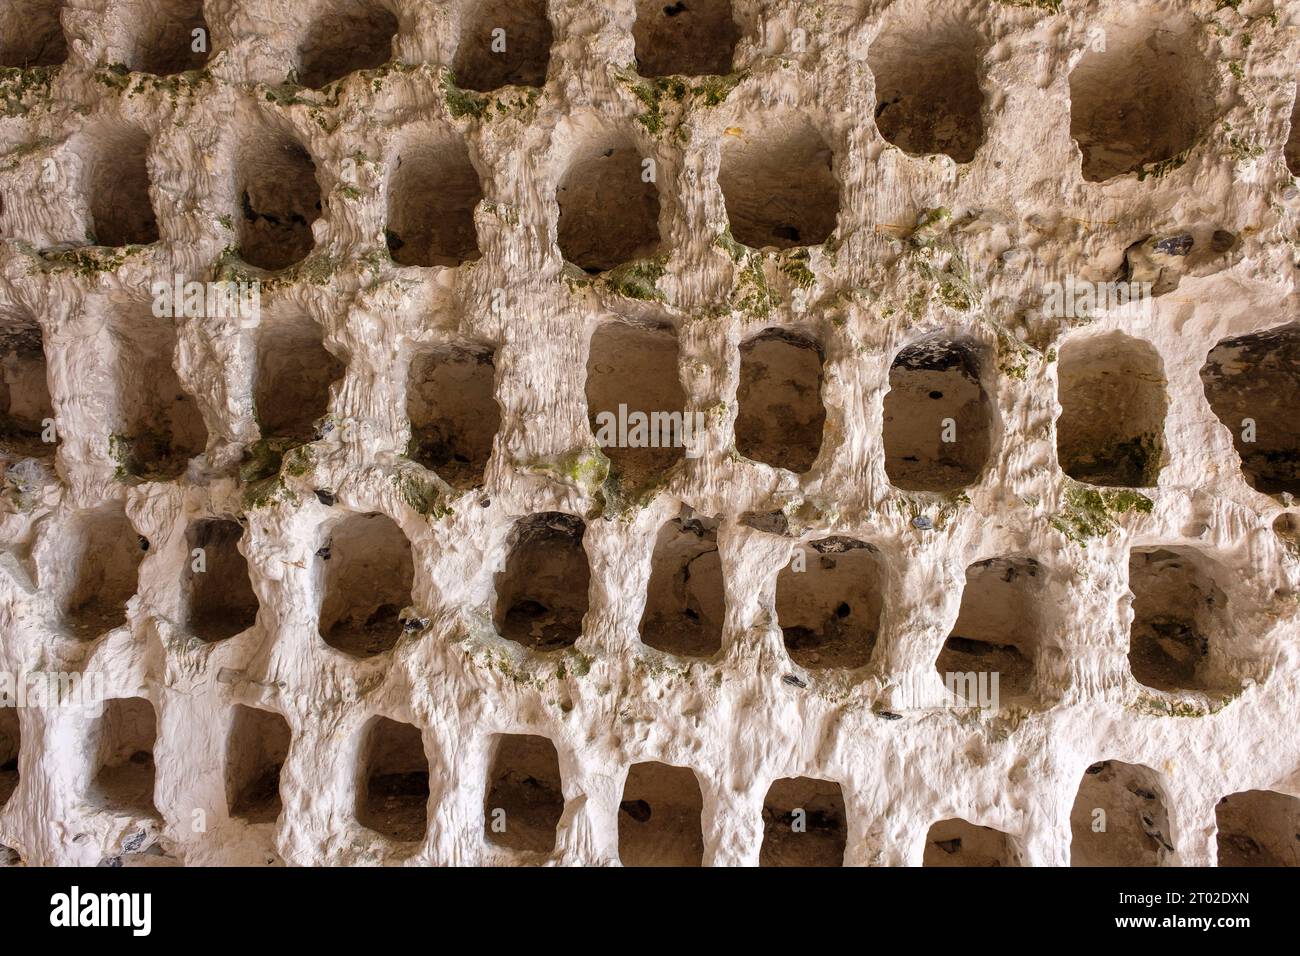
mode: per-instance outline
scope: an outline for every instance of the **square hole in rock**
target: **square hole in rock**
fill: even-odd
[[[1141,683],[1156,690],[1174,692],[1189,690],[1228,695],[1238,690],[1240,681],[1227,669],[1235,635],[1227,609],[1228,599],[1211,572],[1216,568],[1211,559],[1191,549],[1173,548],[1133,549],[1129,564],[1129,587],[1133,597],[1129,658],[1132,675]]]
[[[841,867],[848,838],[847,819],[841,786],[836,782],[802,777],[775,780],[770,786],[763,807],[764,836],[760,854],[760,866]]]
[[[243,705],[236,705],[227,744],[226,767],[227,804],[231,816],[242,819],[251,824],[276,822],[281,812],[280,776],[291,742],[291,730],[285,718],[277,713]]]
[[[717,539],[718,521],[683,506],[680,514],[663,525],[656,538],[645,606],[640,625],[641,641],[650,647],[687,657],[710,658],[721,649],[726,609],[725,590]]]
[[[247,560],[237,547],[245,529],[238,521],[230,519],[205,519],[191,523],[187,530],[186,592],[188,597],[188,628],[202,640],[208,642],[223,640],[241,633],[255,624],[259,604],[251,584]]]
[[[387,244],[393,260],[401,265],[425,267],[438,266],[453,267],[480,258],[474,213],[483,196],[479,174],[472,164],[464,140],[455,132],[420,128],[401,140],[389,167]]]
[[[698,453],[703,417],[685,412],[686,398],[678,373],[678,338],[671,328],[646,329],[615,321],[602,324],[591,337],[586,372],[586,398],[590,423],[598,444],[611,463],[611,474],[630,497],[646,487],[664,483],[668,472],[689,453]]]
[[[150,175],[148,163],[151,144],[149,135],[142,129],[130,123],[110,120],[100,120],[74,138],[71,147],[81,158],[81,182],[86,195],[89,216],[84,237],[76,237],[80,243],[110,247],[153,244],[160,236],[150,193]]]
[[[501,734],[494,738],[495,754],[490,768],[485,805],[485,835],[489,842],[516,850],[549,853],[555,849],[556,829],[562,817],[565,804],[557,754],[553,743],[544,736]]]
[[[60,580],[64,627],[78,639],[89,640],[126,623],[126,605],[137,590],[138,569],[145,553],[143,540],[127,517],[121,504],[113,502],[75,516],[58,543],[64,566],[74,571]]]
[[[1293,177],[1300,177],[1300,94],[1298,94],[1294,101],[1290,119],[1289,136],[1284,148],[1284,153],[1287,167]]]
[[[1150,768],[1113,761],[1104,761],[1090,765],[1083,776],[1071,814],[1071,866],[1149,867],[1168,864],[1174,850],[1173,835],[1165,804],[1165,794],[1158,775]]]
[[[380,716],[372,719],[364,732],[362,759],[358,781],[357,819],[360,824],[398,843],[417,843],[424,840],[428,826],[429,778],[429,761],[420,730],[411,725]]]
[[[1215,414],[1232,435],[1246,481],[1253,489],[1266,494],[1288,493],[1300,496],[1300,422],[1295,412],[1300,405],[1300,323],[1293,323],[1257,333],[1223,340],[1212,349],[1200,374],[1207,398]]]
[[[315,243],[312,226],[321,215],[321,193],[312,156],[292,133],[261,125],[249,129],[237,155],[239,213],[238,217],[239,255],[248,265],[275,272],[299,263],[311,253]]]
[[[876,124],[883,138],[912,156],[945,154],[958,163],[970,162],[984,139],[982,112],[984,97],[979,85],[984,43],[964,11],[914,1],[892,6],[884,26],[869,48],[868,62],[876,82]]]
[[[654,256],[660,248],[659,219],[660,204],[657,183],[645,180],[642,155],[631,138],[597,120],[591,120],[568,133],[574,142],[567,155],[568,164],[557,185],[556,198],[559,210],[557,239],[562,258],[591,274],[601,273],[626,263]]]
[[[376,69],[392,59],[393,41],[399,30],[397,17],[386,0],[321,0],[316,6],[316,14],[300,44],[298,51],[298,82],[311,89],[319,89],[358,70]]]
[[[956,818],[934,823],[927,834],[923,859],[923,867],[997,867],[1018,865],[1008,835],[995,829],[975,825],[961,819]]]
[[[409,457],[437,473],[440,478],[460,490],[482,485],[500,422],[500,408],[495,398],[495,353],[489,345],[445,345],[418,351],[412,356],[407,384],[407,412],[411,427],[411,436],[407,451]]]
[[[1033,693],[1038,648],[1042,625],[1044,574],[1038,562],[1028,558],[1008,557],[979,561],[967,569],[958,618],[935,664],[949,691],[970,705],[996,709],[1011,699],[1021,699]]]
[[[325,347],[322,327],[306,313],[266,309],[256,334],[257,360],[254,385],[254,408],[262,438],[304,442],[316,440],[319,422],[329,411],[331,387],[344,377],[347,366]]]
[[[19,784],[19,758],[21,746],[21,735],[18,711],[15,707],[5,706],[0,708],[0,811],[2,811]]]
[[[1058,370],[1061,413],[1056,423],[1058,455],[1061,467],[1073,479],[1095,485],[1131,487],[1154,487],[1163,464],[1164,426],[1167,404],[1163,363],[1158,352],[1148,343],[1115,331],[1065,343],[1060,352]]]
[[[156,319],[145,307],[125,306],[113,307],[109,326],[114,364],[111,388],[106,388],[105,402],[115,410],[115,427],[109,441],[109,452],[118,463],[119,476],[132,476],[152,480],[171,480],[184,473],[190,459],[205,452],[208,434],[198,403],[183,389],[174,365],[178,336],[170,318]]]
[[[110,812],[147,817],[160,817],[154,801],[155,770],[153,752],[156,740],[156,715],[153,703],[143,698],[134,697],[105,700],[102,715],[96,720],[90,735],[97,756],[96,769],[89,796],[92,802]]]
[[[0,312],[0,455],[7,457],[48,457],[54,453],[57,443],[43,441],[44,437],[55,437],[54,429],[47,429],[47,422],[53,422],[54,414],[48,384],[42,332],[35,319],[24,312]]]
[[[1300,514],[1284,512],[1278,515],[1272,526],[1275,534],[1280,538],[1283,545],[1300,553]]]
[[[496,600],[494,622],[501,635],[526,647],[547,651],[573,645],[581,635],[583,618],[587,612],[590,569],[583,543],[585,523],[578,517],[558,512],[548,512],[522,518],[517,521],[509,536],[506,566],[495,578]]]
[[[389,651],[395,646],[403,631],[402,611],[411,604],[414,579],[414,566],[411,545],[405,534],[391,518],[381,513],[351,514],[332,525],[327,542],[316,552],[319,585],[323,594],[319,615],[319,633],[329,646],[357,658],[367,658]]]
[[[552,30],[544,0],[471,0],[460,5],[460,37],[453,63],[454,80],[461,88],[485,92],[509,85],[540,87],[545,83],[552,40]]]
[[[798,473],[806,472],[811,468],[821,449],[826,412],[821,399],[824,356],[819,343],[804,334],[774,328],[763,331],[740,346],[741,360],[737,392],[738,412],[735,424],[736,450],[749,459]]]
[[[751,120],[741,116],[741,136],[725,136],[721,145],[718,184],[724,199],[731,235],[737,242],[755,248],[791,248],[825,243],[835,231],[840,201],[840,185],[834,171],[834,154],[819,130],[801,113],[777,108]]]
[[[633,30],[637,71],[641,76],[652,77],[676,75],[728,74],[732,72],[733,54],[740,33],[733,16],[731,0],[636,0],[636,18]]]
[[[882,605],[882,569],[876,547],[847,537],[829,537],[797,547],[790,561],[777,576],[776,613],[788,654],[797,665],[811,669],[864,667],[870,662],[879,630]]]
[[[0,10],[0,67],[22,68],[59,65],[67,59],[67,45],[61,22],[61,14],[66,4],[64,0],[7,0]]]
[[[958,490],[978,481],[988,462],[992,443],[992,408],[981,383],[982,349],[973,342],[931,338],[902,349],[893,361],[883,411],[886,470],[891,483],[904,490],[941,492]]]
[[[703,862],[702,812],[703,802],[698,780],[692,769],[655,762],[634,764],[629,770],[618,814],[619,854],[623,866],[701,866]]]
[[[132,67],[161,77],[201,69],[207,62],[211,47],[211,36],[203,11],[203,0],[135,0],[126,8],[135,23],[138,46]]]
[[[1300,867],[1300,798],[1268,790],[1250,790],[1232,794],[1221,799],[1216,807],[1218,865],[1222,867]]]
[[[1104,44],[1091,43],[1069,76],[1071,134],[1082,153],[1082,175],[1088,182],[1099,182],[1174,158],[1193,147],[1214,117],[1216,93],[1213,70],[1198,51],[1203,26],[1188,13],[1174,12],[1152,2],[1135,2],[1116,6],[1114,15],[1091,24],[1090,34],[1106,38]]]

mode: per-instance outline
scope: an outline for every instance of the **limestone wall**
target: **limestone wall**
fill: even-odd
[[[1300,134],[1294,132],[1300,2],[1136,0],[524,2],[455,0],[11,0],[0,16],[0,336],[5,476],[0,519],[0,671],[19,682],[54,673],[108,698],[99,714],[47,701],[0,709],[0,863],[245,864],[1209,864],[1300,860],[1300,327],[1297,323]],[[598,441],[597,414],[619,408],[688,415],[700,427],[690,447]]]

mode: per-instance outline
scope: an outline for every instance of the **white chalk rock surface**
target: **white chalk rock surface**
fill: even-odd
[[[1300,330],[1296,287],[1300,223],[1297,0],[731,0],[10,0],[0,12],[1,673],[0,864],[1121,865],[1296,864],[1300,846]]]

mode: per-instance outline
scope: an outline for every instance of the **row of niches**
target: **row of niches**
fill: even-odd
[[[1245,636],[1237,633],[1234,611],[1221,584],[1232,578],[1210,552],[1182,547],[1133,549],[1128,566],[1133,613],[1129,635],[1129,670],[1140,685],[1165,693],[1192,692],[1218,701],[1240,691],[1242,667],[1250,668]],[[958,616],[933,665],[957,706],[1042,708],[1052,704],[1038,680],[1039,658],[1058,603],[1038,562],[1022,554],[978,561],[967,569]],[[773,612],[791,665],[808,672],[872,668],[886,607],[886,560],[878,548],[862,540],[837,535],[799,545],[776,576]],[[540,653],[572,646],[582,635],[591,570],[583,547],[584,523],[574,516],[550,513],[518,520],[512,533],[506,567],[497,575],[494,622],[501,636]],[[686,659],[709,660],[724,650],[728,604],[716,519],[686,509],[663,525],[655,538],[645,601],[637,630],[644,645]]]
[[[980,482],[1001,441],[996,406],[989,397],[997,362],[977,341],[939,336],[907,344],[893,358],[883,405],[883,447],[887,477],[901,490],[951,493]],[[1161,356],[1151,344],[1118,331],[1067,339],[1058,354],[1057,450],[1060,467],[1072,480],[1099,487],[1154,488],[1168,456],[1165,446],[1166,386]],[[620,491],[635,496],[662,484],[688,458],[702,455],[708,416],[688,412],[678,337],[670,326],[634,325],[615,320],[599,325],[589,343],[584,387],[594,445],[601,447]],[[209,442],[204,416],[175,373],[176,331],[141,302],[138,309],[113,308],[96,360],[116,387],[101,400],[109,414],[110,448],[125,478],[176,479]],[[1300,425],[1292,411],[1300,401],[1300,324],[1224,339],[1209,350],[1201,375],[1208,404],[1232,437],[1247,484],[1265,495],[1300,495]],[[483,485],[501,420],[495,350],[488,342],[460,341],[416,350],[406,367],[407,455],[459,491]],[[819,340],[805,332],[773,327],[740,342],[735,451],[750,460],[803,475],[823,456],[826,415],[822,397],[825,355]],[[277,306],[266,308],[256,328],[247,331],[252,346],[251,381],[231,384],[235,392],[248,391],[261,440],[246,453],[244,479],[255,480],[277,467],[286,449],[320,438],[346,364],[326,347],[321,327],[306,314]],[[53,455],[59,434],[40,327],[33,315],[13,307],[0,313],[0,456],[8,460]]]
[[[542,86],[546,81],[554,38],[545,0],[488,0],[460,4],[457,51],[449,65],[460,87],[485,92],[505,86]],[[633,27],[638,72],[645,76],[730,74],[734,50],[740,31],[732,16],[730,0],[682,0],[678,3],[636,0],[636,17]],[[291,79],[310,89],[319,89],[360,70],[377,69],[392,61],[394,43],[402,33],[395,4],[386,0],[320,0],[292,58]],[[219,49],[204,17],[204,0],[118,0],[125,5],[139,5],[134,54],[124,67],[158,75],[170,75],[203,68]],[[69,50],[60,19],[66,0],[12,0],[10,9],[0,14],[0,67],[54,66],[65,61]]]
[[[186,390],[175,368],[179,337],[171,317],[157,317],[149,299],[114,301],[103,309],[108,318],[92,319],[88,333],[97,345],[87,359],[95,374],[81,381],[79,389],[62,396],[52,394],[43,335],[34,316],[20,307],[0,308],[0,461],[8,463],[25,458],[48,459],[54,455],[62,438],[57,412],[58,400],[94,407],[94,419],[106,427],[107,446],[120,480],[171,480],[183,475],[190,460],[205,453],[210,435],[200,403]],[[261,439],[248,446],[240,471],[244,481],[255,481],[278,469],[283,452],[319,438],[329,409],[331,387],[341,380],[347,367],[326,348],[321,327],[306,314],[273,306],[262,310],[255,328],[245,330],[253,357],[250,380],[232,383],[233,391],[251,398],[251,415]],[[88,382],[109,383],[98,391],[80,390]]]
[[[1091,764],[1082,775],[1070,813],[1070,862],[1077,866],[1158,866],[1172,862],[1182,827],[1191,832],[1191,821],[1173,820],[1160,773],[1143,765],[1106,760]],[[473,783],[484,795],[480,829],[486,851],[512,853],[518,862],[539,862],[556,850],[566,799],[557,751],[549,737],[530,734],[497,734],[486,742],[485,776]],[[356,824],[381,838],[395,855],[414,855],[427,837],[432,806],[429,747],[419,727],[377,715],[360,728],[352,807]],[[704,798],[699,777],[691,768],[650,761],[628,766],[617,809],[618,859],[625,866],[698,866],[704,862]],[[788,777],[771,781],[756,812],[761,814],[759,866],[840,866],[844,861],[852,821],[841,783],[813,777]],[[162,820],[155,798],[156,711],[146,698],[110,699],[88,730],[92,763],[85,802],[115,813]],[[294,741],[288,722],[277,712],[238,705],[231,716],[223,753],[227,814],[246,825],[275,825],[284,815],[281,775]],[[1213,821],[1219,866],[1300,866],[1300,798],[1272,790],[1247,790],[1220,797]],[[1025,860],[1021,841],[1014,835],[953,817],[931,824],[920,856],[924,866],[1018,866]],[[0,709],[0,809],[17,787],[21,734],[15,710]]]
[[[1132,548],[1128,566],[1133,615],[1129,632],[1129,670],[1138,683],[1156,691],[1225,700],[1240,690],[1243,675],[1255,676],[1247,639],[1236,623],[1247,615],[1225,593],[1231,575],[1208,550],[1173,546]],[[1038,677],[1043,647],[1058,649],[1057,596],[1039,562],[1023,554],[981,560],[967,568],[957,620],[933,664],[957,706],[1045,708],[1053,703]],[[328,646],[358,660],[391,652],[405,636],[419,641],[430,618],[414,599],[416,556],[409,540],[394,521],[379,512],[336,513],[321,524],[312,566],[318,636]],[[862,670],[873,666],[886,607],[886,557],[868,541],[838,535],[799,544],[776,574],[774,613],[791,665],[809,672]],[[508,536],[505,563],[493,578],[492,621],[500,637],[541,655],[571,647],[583,636],[592,578],[583,519],[557,511],[518,518]],[[690,660],[712,660],[724,649],[728,602],[717,520],[684,507],[656,534],[638,633],[645,646]],[[87,643],[127,624],[127,604],[136,592],[139,566],[152,543],[135,531],[120,504],[110,503],[76,514],[42,542],[39,564],[73,569],[45,591],[60,611],[59,633]],[[239,636],[257,625],[260,605],[242,544],[246,524],[237,518],[201,518],[187,524],[173,605],[161,610],[189,636],[208,644]]]
[[[883,443],[886,472],[894,486],[906,491],[951,492],[977,484],[996,452],[997,413],[989,394],[998,371],[990,351],[976,340],[939,335],[911,343],[894,354],[883,404]],[[1098,487],[1155,488],[1168,455],[1163,443],[1168,405],[1162,357],[1150,343],[1118,331],[1069,339],[1059,350],[1057,444],[1059,466],[1073,480]],[[637,494],[662,483],[670,471],[699,452],[707,416],[687,413],[679,340],[670,325],[635,325],[613,320],[599,325],[588,342],[585,395],[593,437],[609,462],[610,473],[625,493]],[[1300,496],[1300,428],[1290,410],[1300,398],[1300,324],[1292,323],[1264,331],[1226,338],[1209,350],[1200,375],[1209,407],[1231,434],[1247,484],[1263,494]],[[826,413],[822,398],[826,358],[822,343],[810,332],[772,327],[740,342],[735,448],[746,459],[799,474],[807,473],[823,454]],[[461,489],[479,485],[489,460],[499,419],[494,350],[485,343],[464,342],[420,351],[412,360],[407,380],[407,409],[412,435],[407,454]]]
[[[152,195],[151,137],[131,121],[99,119],[69,139],[65,152],[43,160],[42,183],[71,184],[73,213],[51,238],[50,250],[57,251],[87,246],[147,247],[165,240]],[[394,262],[401,266],[452,267],[481,258],[473,213],[484,198],[480,180],[463,140],[452,133],[423,128],[401,140],[390,164],[389,207],[383,236]],[[276,273],[305,261],[315,247],[313,226],[323,213],[322,191],[311,155],[293,134],[269,124],[255,123],[235,153],[234,162],[240,173],[228,213],[219,221],[237,234],[237,257],[254,268]],[[5,225],[5,238],[19,238],[12,225]],[[356,188],[346,181],[342,184],[349,193]]]
[[[1185,154],[1216,122],[1211,81],[1215,66],[1199,48],[1209,27],[1188,14],[1172,16],[1144,3],[1132,4],[1079,31],[1085,49],[1070,75],[1071,133],[1081,149],[1085,179],[1099,181],[1153,167]],[[876,123],[884,138],[912,155],[946,154],[959,163],[970,161],[984,140],[982,71],[993,44],[966,11],[937,10],[918,1],[891,7],[866,57],[876,87]],[[468,3],[460,12],[459,43],[451,67],[459,85],[484,92],[508,85],[540,86],[546,81],[553,37],[544,1]],[[736,44],[742,34],[729,0],[637,0],[633,32],[637,70],[644,77],[732,74]],[[317,18],[301,36],[290,77],[310,88],[320,88],[357,70],[377,68],[390,61],[400,26],[392,3],[387,0],[325,0],[317,5]],[[200,0],[142,3],[137,53],[129,67],[163,75],[204,66],[212,47]],[[0,65],[23,67],[61,62],[68,52],[58,18],[64,0],[18,0],[0,18]],[[802,53],[818,27],[813,22],[793,29],[785,55]],[[1290,160],[1300,149],[1288,147]]]
[[[728,219],[728,233],[717,241],[720,255],[734,242],[753,249],[800,250],[835,240],[841,214],[841,188],[833,148],[807,114],[790,108],[774,108],[731,128],[744,133],[721,136],[716,182]],[[598,275],[647,260],[666,261],[671,255],[661,222],[661,179],[656,161],[643,152],[631,130],[595,114],[566,128],[562,169],[553,184],[556,248],[575,276]],[[386,213],[383,238],[393,262],[404,267],[455,267],[478,260],[484,252],[475,213],[486,206],[482,174],[461,133],[438,124],[416,124],[401,132],[383,160]],[[147,246],[165,239],[152,198],[151,138],[144,129],[125,119],[99,118],[71,137],[60,153],[42,159],[42,182],[66,184],[74,198],[74,211],[50,238],[55,248]],[[236,233],[238,258],[258,269],[277,272],[305,261],[317,246],[313,227],[323,212],[322,176],[308,149],[288,126],[268,119],[247,125],[233,159],[237,175],[227,215],[220,220]],[[336,193],[359,196],[357,171],[342,169]],[[8,223],[5,237],[35,241]]]
[[[546,79],[552,35],[543,0],[497,1],[466,4],[453,68],[463,87],[485,91],[508,85],[541,85]],[[384,0],[321,0],[293,55],[290,80],[316,90],[359,70],[376,69],[390,62],[400,27],[395,5]],[[204,0],[116,0],[134,15],[132,47],[121,67],[164,77],[204,68],[220,50],[221,33],[213,34],[205,17]],[[0,15],[0,67],[24,68],[60,65],[68,58],[68,45],[60,17],[67,0],[13,0]],[[642,27],[644,43],[658,45]]]
[[[554,185],[557,251],[577,276],[605,273],[623,265],[666,256],[661,234],[659,172],[653,160],[644,156],[631,132],[594,115],[589,123],[574,123],[565,168]],[[757,248],[792,249],[827,242],[836,227],[841,197],[831,149],[808,118],[787,109],[763,117],[746,137],[724,137],[718,178],[734,241]],[[416,124],[401,132],[385,160],[386,215],[383,238],[394,263],[410,267],[455,267],[481,259],[482,245],[474,215],[485,203],[482,177],[461,133],[435,124]],[[76,213],[59,227],[52,248],[149,246],[165,239],[153,200],[152,141],[147,131],[127,120],[102,117],[71,137],[62,153],[42,159],[42,184],[68,184]],[[323,212],[322,178],[309,151],[286,125],[266,121],[249,124],[235,153],[236,182],[230,210],[221,221],[236,233],[238,258],[255,268],[275,272],[298,265],[312,254],[316,243],[313,227]],[[339,185],[347,195],[357,194],[358,173],[343,170]],[[5,238],[33,240],[5,224]]]

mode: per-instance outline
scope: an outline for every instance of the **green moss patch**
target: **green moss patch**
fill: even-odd
[[[1152,500],[1141,493],[1128,489],[1113,490],[1095,489],[1072,482],[1066,494],[1066,507],[1050,519],[1052,526],[1072,541],[1085,546],[1088,539],[1104,536],[1114,529],[1116,519],[1127,514],[1151,514],[1154,508]]]

